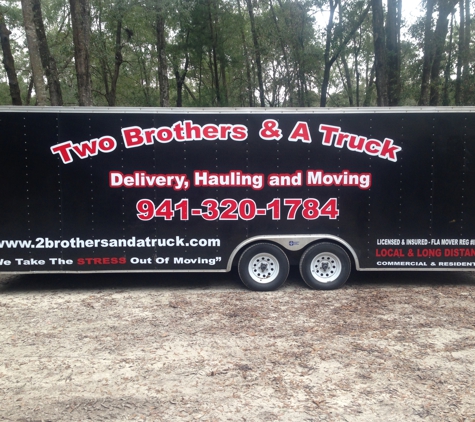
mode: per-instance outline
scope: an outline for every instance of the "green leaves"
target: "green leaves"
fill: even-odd
[[[90,61],[94,105],[141,106],[159,106],[167,96],[170,106],[257,106],[260,102],[259,72],[262,76],[264,103],[267,107],[327,105],[331,106],[376,105],[373,31],[368,0],[261,0],[252,2],[256,39],[252,34],[248,6],[245,0],[89,0],[91,8],[90,43]],[[466,41],[470,36],[470,17],[456,12],[451,32],[453,42],[439,42],[437,59],[440,67],[440,81],[445,74],[444,101],[452,105],[456,102],[467,104],[474,100],[473,78],[466,76],[462,85],[462,69],[473,68],[474,50]],[[62,0],[42,0],[44,26],[51,54],[56,61],[65,105],[77,105],[77,84],[69,3]],[[415,23],[400,42],[400,105],[416,104],[420,94],[422,59],[420,52],[424,46],[424,20],[411,18]],[[19,0],[0,0],[0,8],[8,28],[12,31],[11,42],[22,96],[25,100],[31,72],[24,40],[23,19]],[[162,17],[163,35],[160,42],[157,36],[157,15]],[[438,0],[433,19],[434,31],[438,10],[449,0]],[[10,103],[11,99],[1,94],[1,103]],[[256,44],[259,51],[259,64],[256,54]],[[0,93],[9,91],[0,86]],[[383,11],[386,23],[387,10]]]

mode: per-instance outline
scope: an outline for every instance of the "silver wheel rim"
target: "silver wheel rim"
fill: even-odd
[[[248,267],[248,271],[251,277],[255,282],[264,284],[269,283],[275,280],[278,276],[280,267],[278,261],[275,256],[268,253],[261,253],[254,256],[250,261]]]
[[[310,267],[311,273],[314,278],[318,281],[322,283],[328,283],[333,281],[337,279],[341,273],[342,269],[342,265],[340,260],[335,254],[326,252],[327,253],[321,253],[315,256],[311,262]]]

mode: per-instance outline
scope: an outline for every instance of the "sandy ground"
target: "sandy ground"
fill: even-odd
[[[292,272],[288,283],[278,292],[260,293],[248,291],[241,285],[236,274],[126,275],[35,275],[0,278],[0,420],[17,421],[143,421],[475,421],[475,276],[467,273],[359,273],[342,290],[326,292],[308,290],[300,280],[296,272]]]

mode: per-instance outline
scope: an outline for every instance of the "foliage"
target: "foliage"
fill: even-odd
[[[202,107],[217,106],[247,107],[260,105],[256,53],[260,55],[265,103],[267,107],[315,107],[322,103],[321,97],[325,95],[327,106],[375,106],[377,100],[374,67],[375,58],[371,9],[360,23],[359,19],[371,0],[256,0],[252,2],[258,44],[254,43],[246,0],[89,0],[91,9],[90,47],[93,102],[95,106],[159,106],[161,102],[159,69],[165,69],[169,88],[166,93],[170,106]],[[449,33],[440,60],[440,87],[450,105],[455,105],[457,82],[465,91],[460,97],[466,106],[475,102],[475,53],[473,44],[459,42],[460,26],[465,25],[461,34],[470,34],[472,19],[466,15],[462,23],[458,9],[463,1],[457,5]],[[77,105],[78,100],[71,18],[68,1],[60,0],[42,0],[42,11],[50,52],[57,63],[64,105]],[[426,49],[424,10],[414,10],[410,16],[402,16],[402,35],[400,39],[400,75],[401,87],[399,106],[417,105],[420,96],[423,53]],[[11,41],[22,98],[26,100],[31,74],[28,51],[25,40],[20,0],[0,0],[0,10],[11,33]],[[1,67],[0,104],[11,104],[6,73]],[[165,46],[158,43],[158,17],[164,20]],[[446,0],[435,0],[432,31],[434,31],[439,11]],[[472,69],[462,75],[460,57],[465,57],[465,69]],[[159,53],[163,50],[166,63],[159,63]],[[30,104],[35,104],[34,91]]]

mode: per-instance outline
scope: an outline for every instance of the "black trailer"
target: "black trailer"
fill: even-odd
[[[316,109],[156,109],[4,107],[0,109],[0,188],[2,203],[0,210],[0,271],[5,273],[106,272],[225,272],[237,265],[241,279],[250,289],[271,290],[280,287],[288,276],[289,264],[298,264],[304,281],[312,288],[331,289],[344,285],[352,266],[358,270],[475,270],[475,123],[474,108]]]

